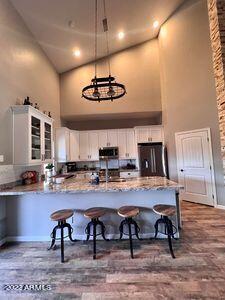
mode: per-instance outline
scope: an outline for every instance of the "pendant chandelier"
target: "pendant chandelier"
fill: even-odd
[[[124,85],[115,81],[115,77],[111,77],[111,70],[109,52],[108,29],[108,24],[106,15],[106,11],[105,0],[103,0],[104,15],[104,19],[102,21],[103,27],[104,33],[105,31],[106,43],[107,58],[108,66],[108,77],[97,77],[97,27],[98,5],[98,0],[95,0],[95,77],[91,80],[91,84],[83,88],[82,92],[82,96],[86,99],[91,101],[95,101],[99,102],[108,100],[112,101],[122,97],[126,94],[126,90]]]

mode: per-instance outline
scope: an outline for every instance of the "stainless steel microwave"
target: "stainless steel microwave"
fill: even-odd
[[[119,157],[119,148],[117,147],[104,147],[99,149],[99,159],[105,160],[110,159],[118,159]]]

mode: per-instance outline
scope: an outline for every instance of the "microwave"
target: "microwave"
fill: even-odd
[[[104,147],[99,149],[99,159],[105,160],[110,159],[118,159],[119,157],[119,148],[117,147]]]

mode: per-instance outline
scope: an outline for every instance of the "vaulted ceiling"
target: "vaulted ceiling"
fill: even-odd
[[[94,60],[94,0],[10,0],[13,4],[24,20],[27,26],[38,42],[59,73],[61,73],[86,63]],[[184,0],[106,0],[106,7],[109,26],[110,48],[110,53],[114,53],[121,50],[150,39],[154,38],[158,35],[159,27],[154,28],[153,23],[157,20],[161,25]],[[103,0],[98,0],[99,8],[99,22],[98,20],[99,43],[98,58],[106,56],[105,38],[102,29],[101,21],[103,17]],[[118,31],[123,31],[125,34],[124,39],[118,40]],[[81,54],[78,58],[73,55],[73,51],[77,49],[81,50]]]

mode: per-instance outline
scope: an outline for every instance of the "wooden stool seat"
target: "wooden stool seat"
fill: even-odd
[[[126,218],[131,218],[137,216],[139,213],[139,208],[134,206],[122,206],[124,207],[120,207],[117,212],[119,216]]]
[[[98,207],[94,207],[89,209],[88,209],[84,212],[84,216],[87,218],[92,219],[96,219],[102,217],[106,212],[106,208]]]
[[[153,210],[155,213],[160,215],[163,216],[171,217],[171,216],[175,215],[176,211],[176,207],[172,205],[160,204],[153,206]]]
[[[54,221],[63,221],[73,216],[74,212],[72,209],[62,209],[64,210],[60,210],[55,212],[51,214],[50,218]]]

